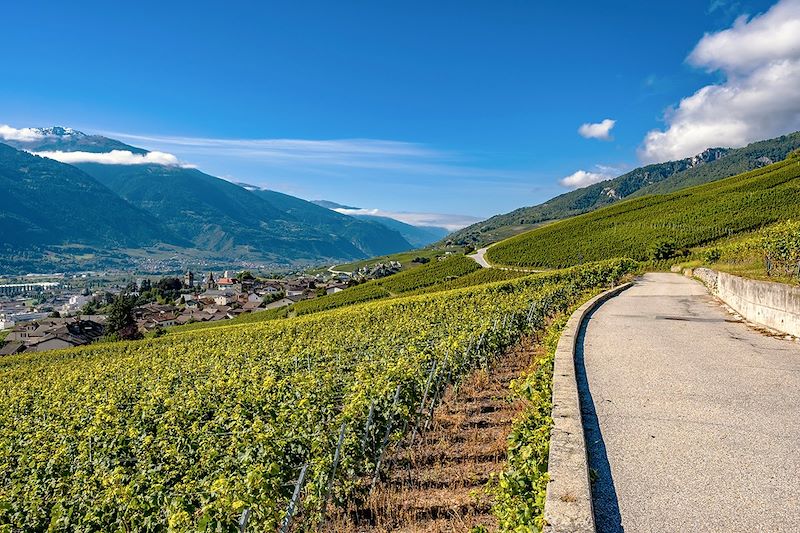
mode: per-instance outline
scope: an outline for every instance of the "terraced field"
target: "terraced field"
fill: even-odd
[[[341,505],[365,493],[382,471],[383,455],[412,430],[442,392],[516,343],[522,334],[541,328],[548,316],[562,311],[588,291],[605,286],[638,267],[633,261],[617,260],[563,271],[453,290],[378,301],[290,319],[193,331],[140,341],[96,345],[79,349],[3,358],[0,362],[0,527],[10,531],[232,531],[247,521],[251,531],[274,530],[293,520],[293,527],[319,528],[327,505]]]
[[[526,267],[547,267],[560,268],[592,261],[624,256],[640,260],[648,259],[653,246],[659,242],[668,242],[680,249],[703,245],[744,232],[751,231],[776,222],[800,217],[800,158],[795,154],[783,162],[708,184],[665,195],[649,196],[623,202],[583,215],[554,223],[499,243],[488,250],[487,255],[492,263]]]

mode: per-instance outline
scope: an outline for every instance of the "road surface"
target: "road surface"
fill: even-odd
[[[599,475],[593,489],[598,532],[791,532],[800,531],[800,343],[766,336],[733,319],[697,282],[676,274],[646,274],[638,283],[594,312],[585,326],[576,359],[590,465]]]
[[[488,246],[479,249],[474,252],[476,253],[466,256],[471,258],[479,264],[483,268],[491,268],[491,266],[485,258],[485,255],[489,247]]]

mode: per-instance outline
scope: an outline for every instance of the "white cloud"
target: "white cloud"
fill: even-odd
[[[612,140],[610,133],[614,126],[615,126],[616,120],[609,119],[605,119],[598,123],[585,123],[580,126],[578,130],[578,133],[585,138],[592,138],[602,140]]]
[[[111,152],[99,153],[77,151],[73,152],[55,151],[31,152],[35,155],[52,159],[68,164],[83,163],[92,163],[114,165],[129,165],[152,164],[167,166],[181,166],[189,169],[192,166],[181,163],[176,156],[168,153],[154,151],[143,154],[137,154],[130,151],[122,150],[112,150]]]
[[[561,179],[559,183],[563,186],[571,189],[575,189],[588,186],[596,183],[610,179],[615,176],[604,172],[595,172],[579,170],[572,174]]]
[[[647,132],[639,154],[644,163],[678,159],[694,155],[710,147],[722,146],[739,147],[753,141],[776,136],[800,129],[800,0],[781,0],[765,13],[752,18],[740,17],[731,28],[703,36],[687,59],[694,66],[722,72],[725,78],[723,82],[706,86],[682,100],[677,107],[668,111],[665,116],[667,129]]]
[[[0,139],[10,141],[30,142],[44,138],[44,135],[38,130],[34,128],[23,128],[19,129],[6,125],[0,125]]]
[[[443,227],[450,231],[454,231],[483,220],[480,218],[467,215],[462,215],[431,213],[418,213],[386,211],[379,209],[355,209],[337,208],[333,211],[348,215],[368,215],[392,218],[411,225],[418,226],[428,226]]]

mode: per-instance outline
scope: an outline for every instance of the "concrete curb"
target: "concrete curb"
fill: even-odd
[[[571,315],[560,337],[555,354],[553,380],[553,426],[550,439],[548,466],[549,478],[544,513],[546,524],[543,531],[550,533],[560,533],[595,532],[595,527],[585,439],[583,429],[575,366],[575,349],[580,330],[586,316],[606,301],[632,286],[632,283],[625,283],[593,298],[584,304]]]

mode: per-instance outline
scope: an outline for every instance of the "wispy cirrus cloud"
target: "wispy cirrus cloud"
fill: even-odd
[[[333,175],[355,169],[382,171],[420,175],[456,177],[467,179],[493,179],[524,180],[528,175],[522,172],[487,168],[473,164],[473,159],[457,152],[435,149],[422,144],[411,142],[363,138],[318,140],[277,138],[273,139],[234,139],[130,134],[119,132],[101,132],[105,135],[133,143],[144,143],[169,152],[177,152],[186,157],[197,156],[233,158],[280,168],[309,169]]]

